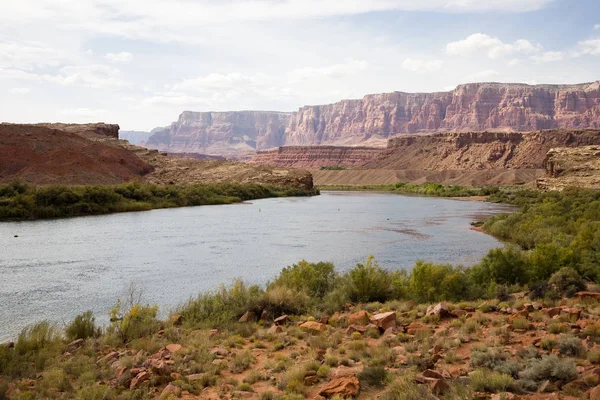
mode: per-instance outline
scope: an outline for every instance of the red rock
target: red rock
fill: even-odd
[[[111,363],[119,359],[119,353],[115,351],[113,351],[111,352],[105,356],[101,357],[98,361],[100,363]]]
[[[289,322],[289,318],[288,315],[282,315],[274,320],[274,323],[277,325],[285,325]]]
[[[368,313],[364,310],[362,310],[352,314],[348,317],[348,324],[350,325],[354,325],[363,326],[368,324],[369,322],[369,317]]]
[[[600,292],[596,292],[580,291],[582,292],[577,292],[577,296],[581,298],[587,298],[600,300]]]
[[[371,322],[380,329],[384,331],[389,328],[396,328],[396,313],[392,311],[375,315],[370,318]]]
[[[146,371],[142,371],[133,378],[130,385],[130,390],[132,390],[136,388],[142,383],[150,379],[150,373]]]
[[[441,379],[445,379],[445,377],[440,372],[429,369],[426,369],[422,374],[422,376],[429,378]]]
[[[590,390],[589,395],[590,395],[589,399],[592,400],[600,400],[600,385],[598,385]]]
[[[552,308],[543,308],[541,311],[547,315],[551,318],[555,316],[560,315],[561,309],[562,308],[556,307]]]
[[[505,392],[503,393],[497,393],[493,395],[492,396],[490,400],[518,400],[519,398],[519,396],[509,392]]]
[[[78,349],[84,346],[85,342],[85,340],[83,339],[77,339],[68,344],[66,348],[66,352],[71,353],[75,352]]]
[[[283,331],[283,329],[278,325],[272,325],[267,332],[270,334],[275,334],[282,333]]]
[[[252,311],[249,310],[244,313],[244,314],[239,320],[238,322],[246,323],[247,322],[255,322],[257,321],[257,317],[255,313]]]
[[[163,390],[161,394],[161,397],[165,397],[170,395],[178,397],[180,393],[180,388],[171,384],[168,384]]]
[[[316,333],[320,333],[325,332],[328,330],[327,325],[314,321],[309,321],[300,325],[300,328]]]
[[[336,378],[332,380],[323,386],[319,391],[319,395],[329,398],[333,397],[338,395],[344,398],[349,397],[353,397],[359,394],[360,388],[360,384],[357,378],[352,376],[353,377],[348,377]]]
[[[178,344],[170,344],[166,346],[166,348],[169,352],[174,353],[182,349],[182,345]]]

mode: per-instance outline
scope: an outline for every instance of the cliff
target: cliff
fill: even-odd
[[[374,145],[396,135],[443,131],[532,131],[544,129],[575,129],[600,128],[600,81],[576,85],[537,85],[490,83],[477,83],[460,85],[454,91],[433,93],[410,93],[398,92],[368,95],[358,100],[344,100],[333,104],[303,107],[293,113],[245,111],[233,112],[209,112],[205,113],[186,111],[170,127],[154,134],[147,142],[148,147],[175,152],[194,152],[210,154],[232,155],[242,151],[260,150],[274,147],[296,145]]]
[[[584,146],[573,148],[554,148],[549,151],[544,161],[544,167],[547,175],[537,180],[537,187],[541,189],[552,190],[561,190],[568,187],[582,187],[600,189],[600,146]]]
[[[115,124],[107,124],[100,122],[101,123],[77,124],[55,123],[44,123],[32,124],[32,126],[47,127],[45,128],[55,129],[66,132],[73,133],[83,136],[87,134],[96,134],[119,139],[119,125]]]
[[[386,148],[316,146],[292,146],[258,152],[250,162],[285,167],[316,168],[334,166],[381,170],[491,170],[514,169],[542,169],[547,152],[554,147],[572,147],[590,145],[600,145],[600,130],[547,130],[526,133],[510,132],[452,132],[421,135],[409,135],[396,137],[389,140]]]
[[[280,143],[291,113],[252,111],[224,112],[197,112],[185,111],[180,115],[178,120],[163,130],[157,132],[151,136],[145,144],[149,148],[172,152],[201,153],[228,156],[261,148],[273,147],[272,143]]]
[[[272,165],[283,167],[315,168],[326,167],[359,167],[380,156],[382,148],[358,147],[322,146],[286,146],[259,152],[249,161],[250,163]]]

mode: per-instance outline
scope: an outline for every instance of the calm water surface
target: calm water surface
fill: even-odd
[[[249,283],[263,283],[275,277],[282,268],[303,259],[311,261],[333,261],[339,270],[350,268],[372,253],[385,268],[410,268],[416,260],[473,264],[491,248],[499,246],[499,242],[491,237],[469,229],[471,220],[507,210],[505,206],[476,202],[370,193],[344,192],[323,192],[321,196],[306,198],[264,199],[247,204],[196,207],[35,222],[0,223],[0,341],[13,338],[26,325],[46,318],[62,324],[83,311],[93,310],[99,321],[106,322],[107,311],[133,280],[143,288],[146,302],[158,304],[165,313],[192,296],[238,277]]]

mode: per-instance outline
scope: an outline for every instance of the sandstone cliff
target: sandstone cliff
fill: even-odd
[[[346,100],[327,105],[303,107],[293,113],[260,112],[252,111],[203,113],[187,111],[180,115],[179,120],[166,129],[156,133],[148,140],[147,147],[174,152],[194,152],[210,154],[231,155],[244,151],[258,150],[288,145],[374,145],[396,135],[440,131],[529,131],[560,128],[573,129],[600,128],[600,81],[577,85],[537,85],[490,83],[477,83],[461,85],[449,92],[411,94],[402,92],[368,95],[358,100]]]
[[[293,146],[258,152],[250,162],[285,167],[316,168],[334,166],[382,170],[469,170],[538,169],[543,168],[545,156],[552,147],[570,147],[590,145],[600,145],[600,130],[547,130],[526,133],[508,132],[452,132],[422,135],[409,135],[396,137],[389,140],[387,148],[340,147],[326,146]]]
[[[537,187],[541,189],[556,190],[561,190],[567,187],[582,187],[600,189],[600,146],[584,146],[573,148],[554,148],[549,151],[544,161],[544,165],[546,172],[546,176],[537,180]]]
[[[382,152],[383,148],[357,147],[324,146],[287,146],[274,149],[260,151],[249,161],[250,163],[272,165],[283,167],[313,168],[328,167],[360,167],[380,156]]]

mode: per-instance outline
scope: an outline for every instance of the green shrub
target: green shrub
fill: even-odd
[[[312,263],[303,260],[298,263],[283,269],[278,277],[270,286],[282,286],[299,291],[303,291],[311,297],[322,298],[332,290],[335,284],[337,277],[333,264],[324,262]]]
[[[58,330],[55,326],[47,321],[43,321],[28,327],[24,328],[19,335],[15,347],[16,352],[23,355],[38,352],[48,347],[53,346],[60,342],[60,334]]]
[[[374,301],[385,302],[390,298],[393,290],[388,272],[380,268],[373,256],[369,256],[363,265],[361,262],[348,272],[347,277],[349,285],[349,296],[351,301],[358,302],[376,302]]]
[[[419,302],[433,302],[443,300],[449,300],[454,301],[465,298],[465,295],[468,291],[468,283],[467,278],[464,272],[461,268],[455,268],[450,265],[439,265],[418,261],[411,272],[409,286],[412,297]]]
[[[578,292],[586,289],[585,281],[579,276],[576,270],[572,268],[567,267],[561,269],[557,272],[552,275],[548,283],[557,290],[557,292],[564,296],[570,297],[574,296]]]
[[[119,299],[114,307],[110,310],[109,315],[111,323],[109,328],[109,332],[115,334],[123,343],[127,343],[135,339],[144,337],[156,332],[159,322],[156,318],[158,310],[158,306],[142,305],[136,302],[130,303],[129,308],[124,307],[120,299]]]
[[[475,368],[480,367],[484,367],[492,370],[498,366],[502,364],[507,360],[509,356],[507,353],[494,349],[486,349],[485,351],[473,350],[471,351],[470,362],[471,367]]]
[[[373,366],[368,366],[364,367],[362,371],[357,374],[357,376],[360,382],[361,386],[382,387],[386,379],[387,375],[386,371],[384,367],[380,365]]]
[[[243,351],[234,356],[233,361],[232,359],[230,368],[231,372],[237,374],[246,371],[252,364],[255,360],[253,355],[248,351]]]
[[[569,356],[580,356],[584,353],[584,349],[581,340],[573,336],[569,335],[560,335],[558,342],[558,348],[561,354]]]
[[[474,391],[493,393],[505,392],[514,390],[515,386],[514,379],[509,375],[497,372],[491,372],[484,369],[478,369],[471,374],[471,386]]]
[[[101,328],[95,325],[95,319],[93,315],[92,311],[88,311],[75,317],[72,322],[68,324],[65,330],[66,335],[69,340],[84,339],[91,337],[99,337],[102,332]]]
[[[527,368],[519,373],[519,378],[539,382],[546,380],[555,381],[560,381],[564,383],[570,382],[578,377],[578,374],[575,363],[571,360],[558,358],[556,355],[547,355],[549,356],[544,356],[540,359],[531,359],[527,361]]]

